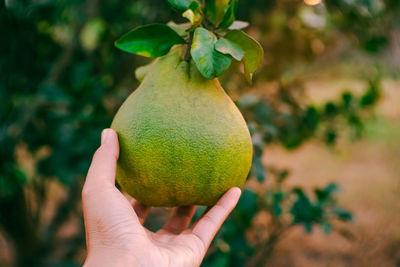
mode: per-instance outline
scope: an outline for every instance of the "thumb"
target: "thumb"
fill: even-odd
[[[114,185],[115,183],[116,164],[118,159],[119,153],[119,148],[118,137],[115,131],[111,129],[104,129],[101,135],[101,146],[97,150],[94,155],[88,173],[86,181],[87,184],[104,184],[108,183]]]

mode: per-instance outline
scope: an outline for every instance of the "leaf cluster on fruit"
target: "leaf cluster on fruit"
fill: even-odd
[[[173,8],[182,13],[182,16],[188,20],[188,23],[176,24],[173,22],[166,24],[151,24],[137,27],[128,32],[115,42],[116,47],[127,52],[147,57],[156,58],[167,54],[174,45],[187,45],[187,50],[184,58],[188,60],[192,59],[200,73],[207,79],[213,79],[221,75],[228,69],[233,59],[243,63],[246,80],[251,84],[253,74],[261,64],[263,57],[263,48],[259,43],[241,30],[248,26],[247,22],[235,20],[235,12],[238,4],[238,0],[203,0],[201,3],[197,0],[167,0]]]

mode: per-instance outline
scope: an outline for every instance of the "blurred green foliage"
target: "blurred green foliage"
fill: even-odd
[[[287,170],[273,170],[274,181],[269,187],[267,191],[262,194],[258,194],[251,190],[245,189],[241,198],[234,212],[217,235],[209,254],[202,265],[207,266],[265,266],[273,250],[276,243],[282,238],[283,234],[297,225],[303,225],[306,232],[311,232],[315,224],[322,226],[325,233],[328,234],[332,231],[332,221],[337,220],[349,221],[352,220],[352,214],[336,204],[335,193],[340,189],[337,185],[332,183],[321,189],[317,188],[314,191],[314,195],[310,197],[305,193],[303,189],[297,187],[291,188],[284,185],[285,180],[289,174]],[[271,216],[264,231],[268,232],[268,236],[267,241],[261,238],[251,243],[246,241],[246,234],[252,227],[252,220],[261,211],[268,211]]]
[[[153,22],[186,21],[170,7],[167,0],[146,0],[122,1],[110,0],[66,1],[0,0],[0,98],[3,102],[0,106],[0,229],[15,252],[11,264],[18,266],[79,266],[85,245],[80,200],[80,190],[93,153],[98,145],[101,130],[109,126],[113,116],[120,105],[137,84],[133,77],[135,67],[145,64],[149,60],[123,53],[114,48],[114,40],[133,27]],[[264,186],[264,180],[273,181],[267,192],[245,190],[238,207],[228,220],[215,240],[203,266],[239,266],[265,263],[274,246],[284,232],[301,223],[308,232],[315,225],[320,225],[328,233],[335,230],[334,220],[351,220],[351,214],[336,204],[335,194],[337,186],[332,184],[309,195],[301,188],[289,188],[284,182],[290,172],[263,165],[261,158],[267,144],[278,143],[289,149],[294,149],[312,138],[317,138],[332,146],[343,132],[349,132],[352,138],[361,137],[364,121],[380,96],[381,75],[398,75],[399,62],[396,52],[396,41],[400,33],[400,2],[396,0],[327,0],[317,6],[308,6],[300,1],[291,0],[275,1],[256,0],[238,2],[238,19],[250,22],[249,34],[260,40],[266,53],[263,68],[254,76],[255,84],[272,81],[277,87],[268,94],[247,93],[246,81],[234,72],[240,67],[235,66],[221,79],[229,93],[240,96],[237,102],[245,117],[252,134],[255,151],[252,170],[249,177]],[[309,106],[301,93],[308,74],[344,62],[359,66],[350,73],[355,79],[365,80],[365,92],[358,96],[350,90],[345,91],[340,98],[319,106]],[[272,217],[266,240],[250,241],[245,234],[252,228],[252,219],[261,212],[266,212]],[[61,183],[66,193],[49,220],[44,219],[53,181]],[[77,233],[71,237],[60,236],[60,229],[72,218],[80,218]],[[25,166],[29,158],[33,167]]]

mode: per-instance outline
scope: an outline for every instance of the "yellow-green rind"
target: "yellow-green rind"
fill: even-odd
[[[180,58],[181,48],[177,47],[166,56],[160,58],[147,70],[142,82],[136,91],[129,96],[117,113],[111,126],[118,134],[120,145],[120,155],[117,167],[117,180],[123,190],[144,204],[154,206],[213,205],[230,188],[236,186],[241,187],[244,183],[250,168],[252,157],[252,143],[246,124],[240,112],[220,85],[217,79],[209,80],[202,77],[193,63],[190,64]]]

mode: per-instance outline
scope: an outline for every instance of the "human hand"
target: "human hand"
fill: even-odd
[[[128,200],[115,186],[116,163],[119,155],[119,147],[117,135],[113,130],[107,129],[102,132],[101,145],[94,155],[82,193],[82,201],[86,233],[87,257],[84,266],[175,266],[196,266],[200,265],[212,240],[222,224],[238,202],[241,192],[239,188],[232,188],[190,228],[187,228],[195,211],[195,206],[176,208],[162,229],[154,233],[142,226],[150,208],[134,200]]]

